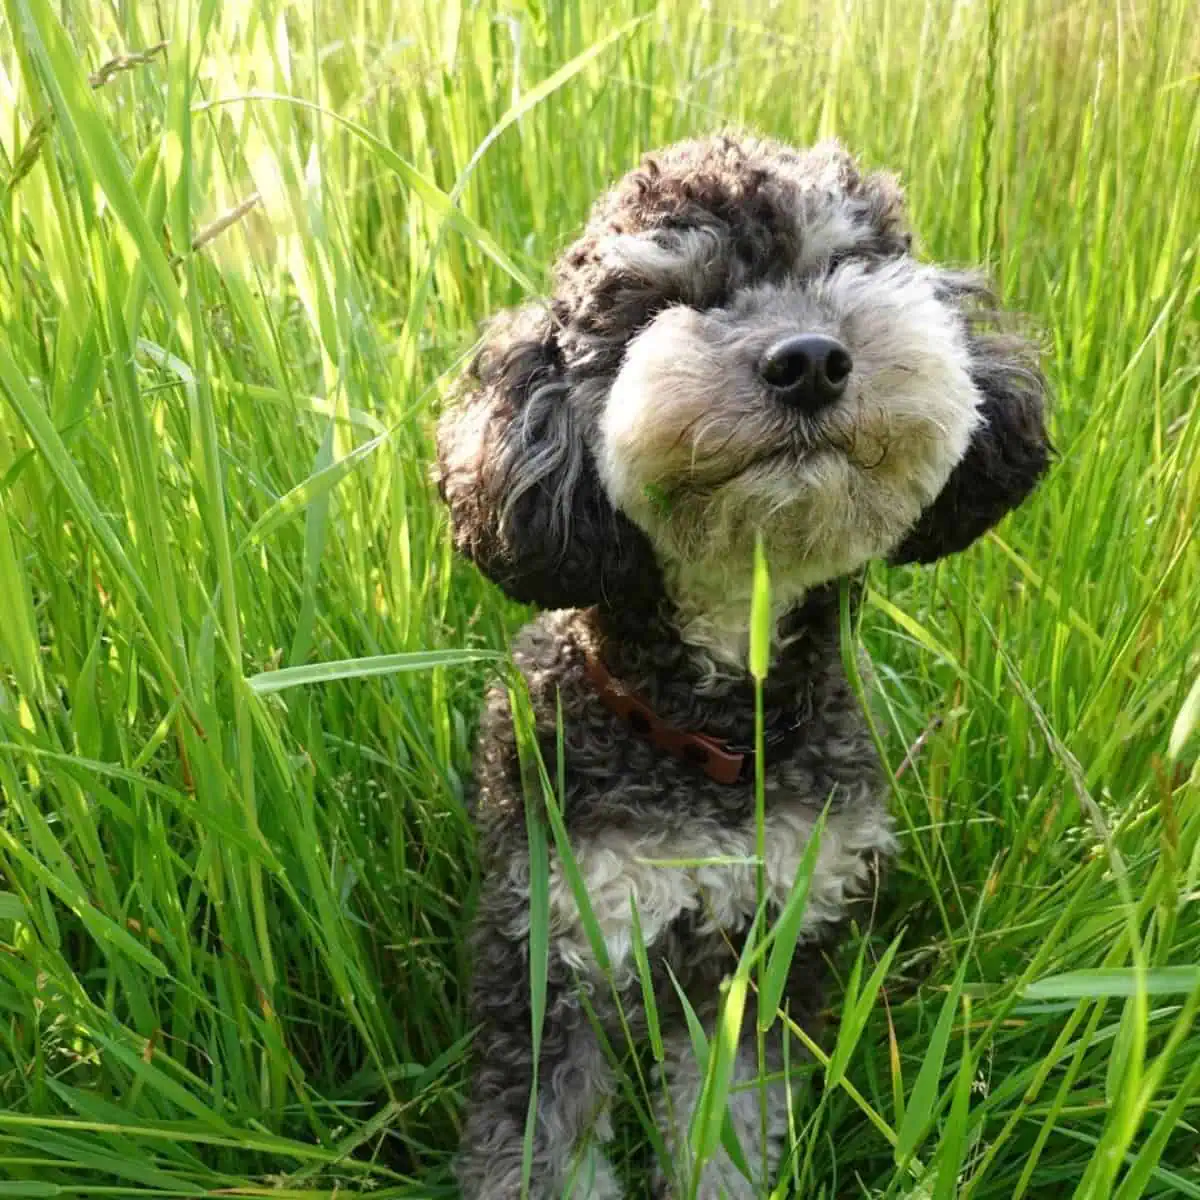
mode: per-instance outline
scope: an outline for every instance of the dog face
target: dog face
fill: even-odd
[[[733,605],[743,626],[754,537],[763,536],[777,594],[790,603],[812,586],[853,572],[872,558],[926,562],[968,546],[1029,493],[1047,464],[1042,381],[1029,346],[982,331],[984,285],[974,276],[918,263],[912,256],[900,189],[889,175],[863,174],[836,144],[801,152],[760,140],[723,137],[678,145],[648,159],[599,202],[582,237],[562,255],[550,306],[520,310],[490,327],[465,397],[440,428],[440,479],[460,547],[515,598],[555,607],[642,602],[666,595],[698,635],[721,624],[720,606]]]

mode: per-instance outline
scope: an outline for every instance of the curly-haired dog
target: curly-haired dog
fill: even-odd
[[[533,1141],[532,1196],[618,1197],[621,1189],[604,1152],[615,1080],[593,1020],[619,1037],[613,985],[636,1033],[644,1001],[633,955],[631,900],[636,900],[668,1048],[661,1120],[676,1170],[689,1171],[686,1130],[700,1082],[670,972],[709,1023],[756,905],[752,682],[746,668],[753,546],[760,535],[771,566],[775,632],[765,696],[766,888],[776,902],[787,896],[816,817],[831,801],[788,991],[792,1014],[811,1021],[818,1004],[818,947],[894,846],[877,759],[841,663],[837,581],[857,578],[870,559],[925,563],[968,546],[1028,494],[1048,463],[1041,378],[1028,345],[984,330],[986,291],[977,276],[916,261],[899,188],[890,175],[862,172],[835,143],[801,151],[752,137],[722,136],[680,144],[647,158],[599,202],[583,235],[560,258],[551,301],[513,312],[490,326],[467,389],[439,426],[439,479],[459,548],[512,597],[550,609],[522,631],[513,653],[528,685],[543,753],[553,773],[560,713],[565,760],[564,822],[606,944],[614,985],[600,975],[560,860],[551,848],[549,969]],[[486,876],[473,941],[477,1066],[457,1169],[465,1197],[518,1197],[533,1068],[527,944],[530,870],[522,776],[506,691],[497,687],[488,701],[477,753],[475,810]],[[777,1168],[787,1123],[780,1093],[762,1146],[758,1089],[731,1092],[730,1117],[753,1172]],[[726,1156],[702,1169],[701,1197],[761,1195]],[[758,1072],[752,1031],[735,1069],[743,1081]],[[725,859],[728,865],[657,865],[653,860]]]

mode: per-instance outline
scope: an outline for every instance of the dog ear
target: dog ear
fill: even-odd
[[[658,573],[646,536],[611,507],[585,441],[584,419],[571,402],[570,388],[549,311],[531,305],[502,315],[488,327],[463,394],[439,422],[437,478],[440,494],[448,506],[455,546],[513,599],[551,609],[586,606],[625,597],[627,587],[645,588]]]
[[[979,410],[982,421],[945,486],[890,558],[893,563],[927,563],[967,548],[1028,496],[1046,470],[1052,453],[1045,426],[1046,385],[1031,345],[1018,338],[991,333],[970,332],[967,339],[971,354],[971,376],[983,399]]]

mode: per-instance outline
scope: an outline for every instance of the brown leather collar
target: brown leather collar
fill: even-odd
[[[661,751],[699,767],[714,781],[726,785],[738,783],[747,777],[752,755],[730,749],[725,741],[702,734],[683,731],[662,720],[640,697],[616,681],[598,659],[588,655],[584,669],[601,702],[613,713],[627,723],[634,732]]]

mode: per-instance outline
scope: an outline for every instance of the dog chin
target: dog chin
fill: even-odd
[[[768,555],[778,561],[780,567],[814,585],[851,572],[892,551],[917,520],[935,481],[911,477],[878,475],[840,447],[826,446],[802,452],[789,448],[745,470],[724,489],[725,495],[713,496],[711,529],[736,529],[750,537],[761,532]],[[746,538],[736,537],[729,540],[724,548],[735,555]]]

